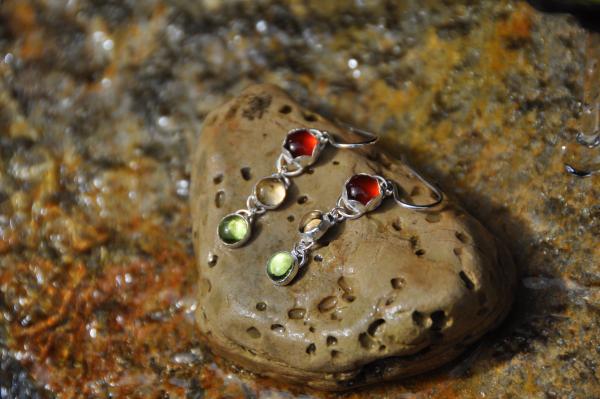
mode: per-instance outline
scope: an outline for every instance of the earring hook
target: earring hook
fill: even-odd
[[[435,197],[435,201],[428,204],[414,204],[403,201],[400,197],[398,190],[398,186],[392,181],[388,180],[387,183],[392,187],[393,195],[394,200],[400,205],[406,208],[416,210],[420,210],[429,209],[434,207],[438,205],[442,202],[444,198],[443,194],[436,186],[425,179],[424,177],[411,167],[409,165],[405,164],[412,174],[416,177],[428,188],[434,193]]]
[[[368,145],[374,144],[378,141],[379,137],[375,134],[369,131],[358,128],[344,122],[342,122],[336,119],[336,123],[341,126],[353,133],[368,139],[364,141],[357,143],[343,143],[336,141],[334,135],[328,132],[324,132],[328,140],[331,145],[337,148],[344,149],[353,149]]]

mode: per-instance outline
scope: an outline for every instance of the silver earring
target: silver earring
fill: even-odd
[[[367,139],[363,142],[355,143],[344,143],[337,141],[331,133],[313,128],[300,128],[289,131],[283,141],[281,153],[275,162],[276,172],[269,176],[262,178],[254,185],[252,193],[247,199],[245,209],[241,209],[227,215],[221,219],[217,229],[217,233],[220,240],[227,247],[234,248],[242,246],[251,237],[253,224],[258,216],[269,210],[276,209],[284,202],[293,177],[299,176],[310,166],[314,164],[327,144],[340,149],[353,149],[374,144],[379,138],[372,133],[346,125],[347,129]]]
[[[308,262],[311,249],[322,236],[332,227],[348,219],[356,219],[379,207],[383,200],[388,197],[393,197],[397,204],[403,207],[414,210],[426,210],[438,206],[443,200],[443,193],[415,171],[411,170],[413,174],[425,184],[434,194],[435,200],[427,204],[415,204],[406,202],[400,197],[397,184],[393,181],[377,175],[361,174],[354,175],[346,181],[341,195],[338,199],[335,207],[324,213],[318,210],[309,212],[300,220],[299,227],[300,239],[293,247],[292,251],[280,251],[271,256],[266,265],[266,274],[275,285],[287,285],[293,280],[299,269],[305,266]]]

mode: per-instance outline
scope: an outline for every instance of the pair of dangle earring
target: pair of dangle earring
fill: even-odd
[[[346,125],[345,126],[348,130],[365,138],[365,141],[357,143],[346,143],[338,142],[331,133],[311,128],[300,128],[289,131],[283,141],[281,153],[275,162],[276,172],[269,176],[262,178],[254,185],[252,193],[247,199],[245,209],[241,209],[227,215],[221,219],[217,231],[220,240],[226,247],[235,248],[244,245],[251,236],[253,224],[258,216],[277,208],[284,202],[293,177],[299,176],[310,166],[314,164],[327,144],[340,149],[353,149],[373,144],[378,140],[377,136],[369,132]]]
[[[291,251],[280,251],[271,256],[266,265],[267,275],[275,285],[287,285],[293,280],[299,269],[306,265],[310,257],[310,250],[325,233],[332,227],[348,219],[356,219],[380,206],[383,200],[388,197],[393,197],[397,204],[403,207],[414,210],[425,210],[438,206],[443,200],[443,195],[441,191],[411,168],[412,173],[430,189],[435,199],[431,203],[419,205],[406,202],[400,197],[397,184],[393,181],[377,175],[361,174],[354,175],[346,181],[341,195],[332,209],[324,213],[318,210],[309,212],[300,220],[299,227],[300,239],[293,247]]]

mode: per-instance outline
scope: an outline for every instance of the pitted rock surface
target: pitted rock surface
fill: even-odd
[[[419,212],[402,208],[389,199],[381,207],[361,218],[347,221],[326,236],[312,253],[313,258],[290,286],[275,287],[265,275],[265,261],[276,251],[289,249],[298,238],[297,221],[309,210],[330,210],[341,193],[344,181],[353,174],[363,172],[380,174],[395,181],[417,204],[430,201],[430,193],[401,162],[392,159],[378,146],[362,150],[343,150],[327,147],[311,170],[295,179],[283,206],[258,217],[251,240],[243,248],[229,249],[220,244],[215,231],[222,216],[243,207],[257,179],[274,173],[274,164],[286,132],[294,128],[309,127],[330,131],[346,141],[357,141],[356,137],[296,103],[275,86],[258,85],[251,87],[207,116],[194,156],[191,199],[194,241],[199,271],[197,321],[209,345],[215,352],[253,372],[323,389],[336,390],[425,372],[453,359],[469,344],[497,325],[508,312],[514,294],[515,270],[510,254],[482,225],[454,202],[447,199],[437,211]]]

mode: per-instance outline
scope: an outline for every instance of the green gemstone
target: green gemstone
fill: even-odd
[[[267,271],[270,277],[277,280],[283,278],[290,272],[294,265],[295,259],[292,254],[286,251],[282,251],[273,255],[269,260],[267,264]]]
[[[246,219],[241,216],[236,214],[232,214],[227,216],[223,218],[219,224],[218,229],[218,234],[221,240],[225,243],[231,245],[238,243],[244,239],[245,239],[249,231],[249,225]]]

